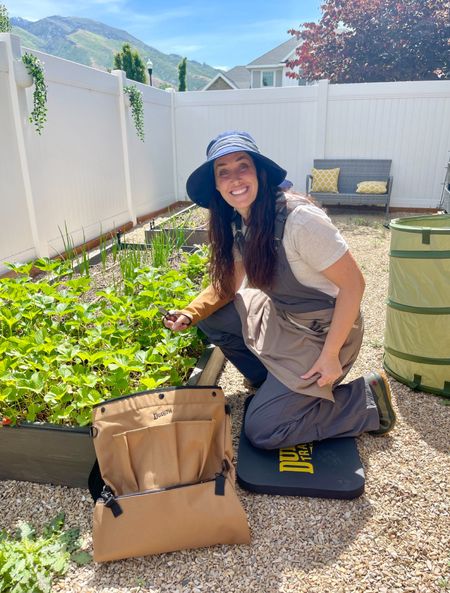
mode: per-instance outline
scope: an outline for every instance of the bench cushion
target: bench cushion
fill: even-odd
[[[338,181],[340,169],[339,168],[325,169],[320,169],[312,168],[312,191],[317,192],[338,193]]]
[[[357,184],[356,193],[371,194],[385,194],[387,191],[387,182],[381,181],[363,181]]]

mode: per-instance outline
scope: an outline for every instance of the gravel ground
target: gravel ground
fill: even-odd
[[[251,546],[219,546],[99,565],[93,563],[83,567],[72,567],[69,573],[55,584],[53,592],[112,593],[190,593],[224,591],[228,593],[289,593],[430,593],[450,590],[448,478],[450,471],[448,452],[450,409],[441,398],[429,394],[413,392],[390,378],[398,421],[396,428],[388,437],[375,438],[365,434],[357,440],[366,475],[366,491],[360,498],[348,501],[256,495],[237,489],[248,516],[252,534]],[[366,278],[367,286],[363,307],[366,325],[366,334],[360,357],[351,372],[350,379],[381,365],[388,273],[389,231],[383,228],[377,215],[351,216],[330,214],[346,238]],[[39,525],[60,510],[66,511],[66,525],[81,527],[86,550],[91,550],[91,525],[92,507],[88,490],[3,481],[0,485],[1,526],[10,529],[21,519]],[[219,380],[233,408],[233,436],[236,449],[246,391],[239,374],[227,363]]]

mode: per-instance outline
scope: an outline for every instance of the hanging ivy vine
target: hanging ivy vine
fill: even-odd
[[[22,61],[25,65],[28,72],[33,79],[34,86],[33,103],[33,109],[29,117],[30,123],[34,124],[36,131],[40,136],[41,133],[47,118],[47,87],[45,81],[43,65],[37,57],[26,52],[22,57]]]
[[[144,134],[144,114],[143,107],[142,92],[134,85],[124,86],[124,92],[129,96],[133,119],[137,135],[140,140],[144,142],[145,135]]]

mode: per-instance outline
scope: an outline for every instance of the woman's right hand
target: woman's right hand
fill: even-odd
[[[182,331],[186,329],[191,325],[192,321],[187,315],[180,313],[176,311],[170,311],[168,316],[167,314],[163,319],[164,326],[173,331]]]

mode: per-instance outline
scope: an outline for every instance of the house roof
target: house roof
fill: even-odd
[[[207,90],[218,80],[216,79],[222,78],[231,88],[236,89],[246,89],[250,88],[250,74],[245,66],[236,66],[228,71],[224,72],[220,71],[212,80],[208,82],[202,90]]]
[[[238,87],[234,84],[232,80],[228,79],[224,72],[219,72],[216,76],[205,85],[201,90],[204,91],[208,90],[215,84],[218,79],[222,79],[231,89],[237,89]]]
[[[254,60],[247,65],[247,68],[262,66],[272,66],[279,65],[286,61],[300,43],[296,37],[293,37],[259,57]]]
[[[250,88],[250,74],[245,66],[236,66],[226,72],[225,73],[226,77],[234,83],[237,88],[244,89]]]

